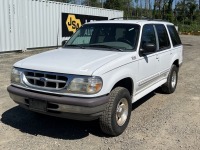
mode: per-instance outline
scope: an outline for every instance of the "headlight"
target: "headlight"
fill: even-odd
[[[11,83],[18,84],[22,83],[21,82],[20,75],[21,77],[21,72],[15,68],[13,68],[11,74]]]
[[[102,79],[98,77],[81,77],[79,78],[74,78],[71,82],[68,88],[68,92],[75,93],[94,94],[98,93],[101,89],[103,84],[102,81]]]

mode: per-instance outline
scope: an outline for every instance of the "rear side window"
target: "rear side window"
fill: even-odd
[[[177,31],[173,25],[169,25],[167,26],[172,42],[173,46],[177,46],[182,44],[179,36]]]
[[[159,50],[162,50],[170,47],[169,37],[168,36],[167,31],[164,25],[160,24],[159,25],[155,25],[158,36],[159,44]]]

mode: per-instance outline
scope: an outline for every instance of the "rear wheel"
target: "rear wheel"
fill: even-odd
[[[120,87],[118,87],[113,90],[112,90],[110,94],[110,98],[107,106],[99,120],[100,120],[100,126],[103,132],[112,136],[116,136],[119,135],[124,132],[128,124],[130,117],[132,105],[131,104],[131,97],[129,92],[126,88]]]
[[[168,76],[167,81],[162,87],[162,91],[165,93],[170,94],[174,92],[176,88],[178,79],[178,70],[177,66],[173,65],[172,66],[170,72]]]

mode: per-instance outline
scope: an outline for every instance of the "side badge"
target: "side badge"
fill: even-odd
[[[133,56],[131,57],[133,61],[134,60],[136,59],[136,56]]]

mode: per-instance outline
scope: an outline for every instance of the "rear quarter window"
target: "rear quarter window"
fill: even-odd
[[[178,46],[182,44],[180,38],[176,29],[173,25],[167,25],[168,30],[172,41],[172,43],[174,47],[177,46]]]

